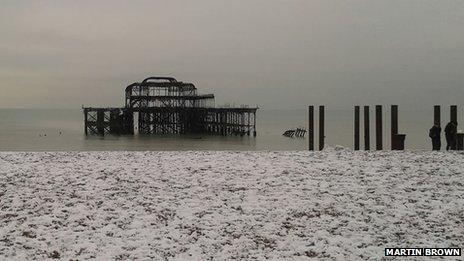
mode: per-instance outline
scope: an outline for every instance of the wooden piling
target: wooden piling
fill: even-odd
[[[309,115],[308,116],[308,134],[309,146],[309,150],[312,151],[314,150],[314,106],[309,106],[308,111]]]
[[[366,150],[370,150],[370,136],[369,119],[369,106],[364,106],[364,149]]]
[[[450,121],[452,122],[456,122],[457,124],[457,105],[451,105],[450,108]]]
[[[382,107],[381,105],[377,105],[375,106],[376,116],[376,150],[382,150],[383,148],[383,144],[382,127]]]
[[[319,106],[319,150],[323,150],[324,146],[325,133],[324,132],[324,106]]]
[[[398,105],[391,105],[391,135],[398,134]]]
[[[354,148],[355,150],[359,150],[360,148],[360,139],[359,141],[360,135],[359,133],[360,129],[360,106],[355,106],[354,111]]]
[[[398,134],[398,105],[391,105],[391,149],[393,150],[395,149],[394,142],[394,135]]]
[[[441,126],[441,120],[440,105],[435,105],[434,108],[434,124],[438,124],[436,125]]]

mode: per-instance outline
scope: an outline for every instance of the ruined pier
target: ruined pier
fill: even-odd
[[[256,136],[256,115],[257,107],[252,108],[247,106],[243,106],[239,108],[224,108],[215,106],[215,98],[213,94],[198,95],[195,85],[178,81],[171,77],[148,77],[141,82],[133,83],[125,88],[125,106],[120,108],[102,108],[84,107],[85,135],[104,135],[108,134],[117,135],[152,134],[182,134],[201,133],[219,135],[251,135]]]

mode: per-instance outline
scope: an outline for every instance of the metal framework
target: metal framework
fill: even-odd
[[[96,108],[88,107],[84,108],[85,130],[85,135],[103,135],[107,134],[126,135],[132,135],[137,132],[141,134],[172,134],[205,133],[220,135],[256,135],[256,112],[258,108],[216,108],[213,94],[198,95],[196,86],[191,83],[180,82],[171,77],[148,77],[141,82],[133,83],[125,88],[125,108]]]

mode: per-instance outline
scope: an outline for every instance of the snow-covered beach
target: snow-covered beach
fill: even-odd
[[[382,259],[385,247],[464,247],[464,154],[456,152],[354,152],[340,147],[320,152],[215,152],[211,151],[181,152],[0,152],[0,258],[14,260],[56,258],[81,260],[85,259],[198,260],[263,259],[286,260],[329,259],[346,260]]]

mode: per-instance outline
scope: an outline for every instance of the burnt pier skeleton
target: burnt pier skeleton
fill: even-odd
[[[179,134],[200,133],[220,135],[251,135],[256,136],[256,115],[257,107],[224,108],[215,106],[215,98],[213,94],[198,95],[195,85],[178,81],[171,77],[148,77],[141,82],[133,83],[125,88],[125,106],[120,108],[105,108],[83,107],[85,135],[103,135],[107,134],[120,135],[149,134]]]

